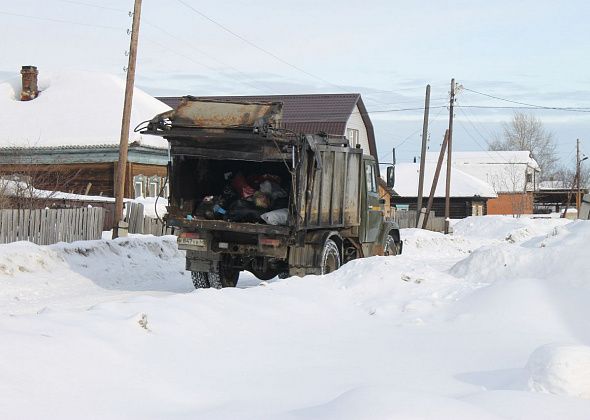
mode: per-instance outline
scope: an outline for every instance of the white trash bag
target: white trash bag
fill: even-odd
[[[267,224],[274,225],[286,225],[288,221],[288,211],[287,207],[282,209],[279,209],[264,213],[260,216]]]

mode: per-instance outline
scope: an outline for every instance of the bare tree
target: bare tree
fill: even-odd
[[[510,202],[511,210],[513,217],[519,217],[526,212],[529,199],[527,192],[526,171],[515,162],[507,162],[503,172],[490,177],[488,181],[497,194],[504,194]]]
[[[513,117],[512,122],[504,124],[502,137],[498,136],[490,142],[490,150],[528,150],[539,165],[541,169],[541,178],[548,179],[551,175],[557,162],[556,147],[553,133],[545,129],[541,121],[533,115],[516,112]]]
[[[25,209],[30,209],[47,207],[58,192],[69,192],[73,183],[80,174],[80,170],[70,169],[65,165],[60,165],[58,161],[51,165],[40,165],[24,150],[17,150],[13,156],[14,164],[3,168],[0,172],[0,208]]]

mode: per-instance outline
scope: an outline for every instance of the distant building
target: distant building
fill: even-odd
[[[523,214],[533,214],[534,193],[538,188],[540,177],[540,167],[527,151],[484,151],[482,152],[453,152],[452,161],[454,167],[491,185],[497,194],[497,198],[489,199],[488,204],[488,214],[506,215]],[[427,160],[433,162],[438,158],[438,153],[428,153]]]
[[[450,218],[457,219],[472,216],[488,214],[488,201],[498,197],[492,186],[453,166],[451,176],[450,199]],[[398,209],[417,210],[417,202],[420,164],[416,163],[398,163],[395,167],[395,185],[393,190],[398,196],[393,197],[393,203]],[[444,216],[445,212],[446,178],[446,165],[443,165],[435,192],[432,209],[437,216]],[[436,163],[426,161],[423,194],[423,206],[426,207],[436,168]]]
[[[125,83],[122,79],[113,75],[90,72],[64,72],[38,78],[39,71],[33,66],[24,66],[21,72],[23,78],[0,83],[0,175],[19,174],[30,179],[36,188],[99,196],[114,196],[114,184],[118,154]],[[132,131],[138,124],[162,112],[169,110],[167,106],[139,89],[135,89],[132,109],[125,191],[125,197],[134,197],[139,194],[148,195],[160,190],[167,175],[167,142],[162,138],[142,135]]]

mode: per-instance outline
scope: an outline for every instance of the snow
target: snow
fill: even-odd
[[[451,197],[472,197],[476,196],[492,198],[497,197],[495,192],[491,185],[468,174],[453,166],[451,180]],[[418,193],[419,173],[419,164],[411,163],[400,163],[395,165],[395,182],[394,191],[402,197],[416,197]],[[423,192],[424,196],[428,197],[436,169],[436,163],[426,162]],[[439,177],[439,181],[435,193],[435,197],[445,197],[446,166],[442,166]]]
[[[494,151],[472,152],[453,152],[452,159],[453,167],[491,185],[496,192],[522,192],[526,185],[527,192],[535,188],[533,182],[527,182],[525,174],[529,173],[534,180],[539,177],[534,173],[540,171],[538,164],[530,155],[530,151]],[[425,160],[434,166],[438,158],[438,153],[428,152]]]
[[[1,147],[44,147],[118,145],[120,136],[125,80],[114,75],[95,72],[69,71],[50,73],[40,69],[39,76],[40,95],[32,101],[19,101],[21,77],[16,77],[10,81],[0,83],[0,125],[2,129],[0,140]],[[170,109],[168,106],[139,89],[135,88],[132,107],[129,143],[136,142],[141,145],[159,148],[167,148],[167,141],[157,136],[144,136],[132,131],[138,124]]]
[[[194,291],[173,237],[132,236],[128,238],[39,246],[27,243],[0,245],[0,418],[73,418],[340,419],[590,419],[589,376],[590,332],[588,328],[590,283],[586,275],[590,221],[488,217],[470,217],[455,223],[453,236],[413,229],[403,230],[404,255],[393,257],[375,257],[351,262],[330,275],[257,282],[248,274],[241,276],[236,289]]]
[[[132,201],[143,204],[144,208],[144,216],[155,218],[164,216],[167,212],[168,199],[162,197],[158,198],[154,197],[137,197]]]
[[[524,164],[536,169],[540,169],[537,162],[531,156],[530,152],[525,150],[526,151],[454,151],[452,155],[453,164],[502,164],[506,163],[517,164]],[[427,156],[427,160],[435,162],[438,158],[438,152],[428,152]]]

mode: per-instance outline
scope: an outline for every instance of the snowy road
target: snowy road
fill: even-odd
[[[429,419],[590,419],[590,306],[590,285],[586,271],[590,223],[485,217],[467,219],[457,224],[453,237],[411,229],[404,232],[404,255],[353,261],[329,276],[284,279],[262,284],[247,275],[239,279],[243,289],[194,290],[172,238],[142,237],[41,247],[24,243],[0,245],[0,418],[285,419]]]

